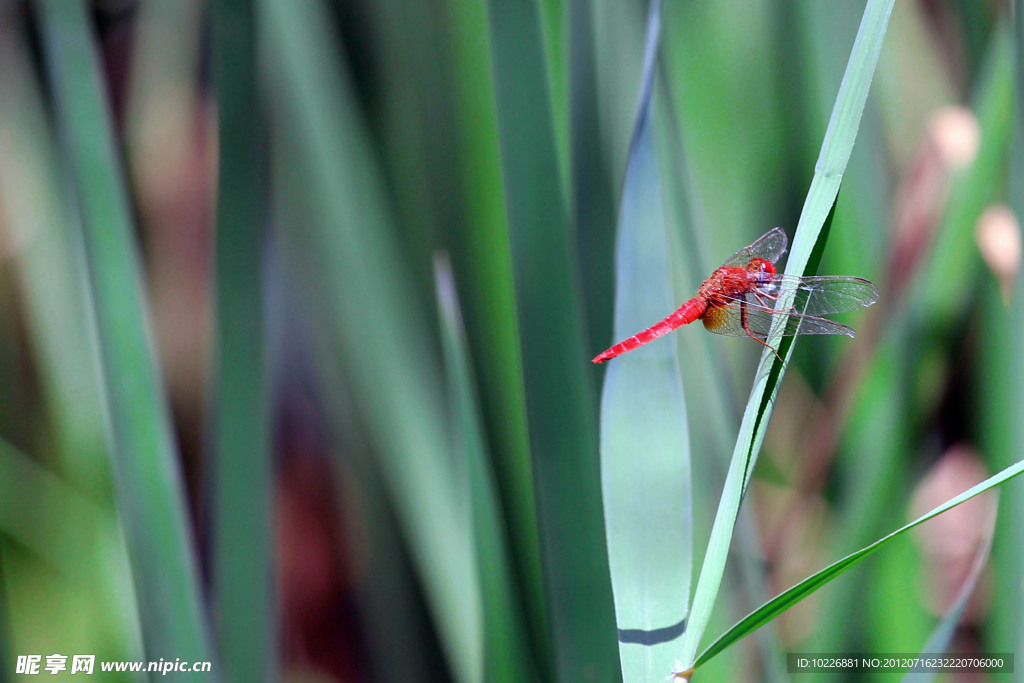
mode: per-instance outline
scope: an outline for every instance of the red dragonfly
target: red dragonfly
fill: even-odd
[[[735,253],[700,286],[697,295],[660,322],[613,346],[593,359],[593,363],[601,363],[646,344],[677,328],[700,319],[708,331],[729,336],[747,336],[779,355],[766,341],[773,334],[844,335],[854,338],[855,332],[850,327],[818,316],[847,312],[870,306],[878,300],[879,293],[875,285],[865,279],[847,276],[820,276],[798,277],[778,273],[774,264],[787,250],[787,237],[782,228],[776,227],[748,246]],[[793,292],[794,296],[789,308],[777,310],[773,307],[781,295]]]

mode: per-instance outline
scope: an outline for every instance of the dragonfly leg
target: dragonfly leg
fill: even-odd
[[[776,349],[769,345],[751,332],[748,319],[746,304],[745,302],[740,303],[741,323],[746,335],[766,348],[772,351],[775,356],[779,359],[780,363],[784,362]]]
[[[757,300],[759,304],[773,314],[787,313],[795,312],[796,309],[792,306],[784,309],[776,310],[771,306],[767,305],[762,297],[776,303],[779,299],[779,295],[771,295],[764,292],[759,292],[755,290],[752,293]]]

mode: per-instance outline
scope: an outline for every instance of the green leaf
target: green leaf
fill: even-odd
[[[254,0],[216,0],[213,9],[213,54],[215,83],[218,92],[219,140],[218,203],[216,245],[216,297],[215,404],[213,446],[213,576],[217,626],[224,679],[234,681],[276,680],[277,646],[272,539],[273,491],[263,305],[262,257],[265,240],[265,161],[256,69]]]
[[[690,458],[686,408],[677,355],[671,339],[663,338],[610,361],[604,385],[601,409],[601,461],[607,541],[619,636],[619,651],[624,681],[654,681],[672,668],[685,625],[693,561]],[[635,132],[626,170],[617,247],[617,300],[614,329],[618,341],[659,320],[674,308],[672,283],[659,164],[654,135],[653,82],[660,39],[661,0],[652,0],[649,8],[647,38]]]
[[[66,146],[67,164],[81,214],[110,421],[113,460],[121,514],[125,524],[149,659],[211,660],[180,472],[162,387],[156,369],[145,316],[143,288],[130,210],[115,147],[112,122],[87,14],[81,1],[38,0],[42,41],[53,88],[57,118]],[[177,677],[196,680],[195,673]]]
[[[599,113],[595,19],[596,8],[592,0],[570,0],[571,129],[571,198],[572,218],[577,238],[586,311],[587,341],[593,349],[607,343],[612,332],[609,314],[614,302],[614,256],[616,221],[614,196],[606,156],[603,151]]]
[[[564,199],[560,191],[559,171],[537,0],[510,3],[503,0],[488,1],[498,119],[527,412],[545,577],[548,619],[557,679],[574,681],[587,671],[608,675],[617,670],[614,619],[601,504],[594,394],[584,339],[576,262],[571,248]]]
[[[894,0],[870,0],[867,4],[822,145],[815,171],[803,208],[785,272],[791,275],[803,275],[813,250],[817,247],[822,228],[834,204],[846,165],[850,157]],[[706,628],[719,590],[739,508],[763,440],[786,365],[778,364],[774,354],[766,349],[762,356],[754,386],[747,404],[695,594],[680,659],[689,667]],[[793,348],[791,338],[784,343],[777,337],[768,342],[789,360]]]
[[[537,516],[529,451],[509,239],[506,214],[488,33],[479,29],[487,22],[486,0],[449,0],[453,35],[454,75],[458,108],[459,182],[466,220],[457,222],[459,231],[449,244],[454,270],[460,274],[462,308],[479,384],[484,418],[491,434],[490,449],[503,503],[520,590],[524,597],[534,655],[545,660],[549,657]]]
[[[1009,480],[1024,471],[1024,459],[987,479],[927,513],[867,546],[837,561],[790,588],[744,618],[716,640],[695,660],[694,668],[698,667],[741,638],[757,629],[860,562],[890,541],[922,523],[984,492]]]

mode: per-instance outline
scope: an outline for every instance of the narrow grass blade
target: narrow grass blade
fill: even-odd
[[[569,238],[564,199],[561,193],[537,1],[514,2],[488,1],[498,118],[527,410],[547,593],[548,617],[554,649],[555,675],[560,680],[576,680],[588,670],[604,675],[617,670],[614,616],[604,542],[593,389],[587,366],[592,353],[585,351],[577,273]]]
[[[569,62],[569,52],[566,43],[570,33],[565,24],[570,18],[568,5],[571,0],[537,0],[541,23],[541,34],[544,44],[544,52],[552,113],[552,122],[558,163],[559,175],[563,193],[568,186],[570,157],[570,120],[569,116],[570,98],[568,93],[572,85],[567,77]]]
[[[1015,44],[1015,77],[1014,140],[1011,157],[1010,183],[1010,201],[1019,222],[1024,223],[1024,1],[1015,0],[1013,8]],[[1012,394],[1018,417],[1013,422],[1014,444],[1024,444],[1024,364],[1018,356],[1014,365]],[[1010,319],[1014,322],[1011,334],[1017,349],[1024,348],[1024,278],[1018,274]],[[1013,612],[1016,616],[1012,631],[1014,651],[1024,652],[1024,596],[1018,595],[1018,601]],[[1010,565],[1015,571],[1015,578],[1024,573],[1024,538],[1018,525],[1013,545],[1014,550],[1013,561]],[[1014,490],[1010,505],[1015,519],[1021,519],[1024,514],[1024,487],[1018,485]],[[1010,586],[1016,585],[1011,577]]]
[[[470,528],[458,506],[452,476],[451,449],[440,369],[428,348],[436,339],[402,256],[387,197],[352,79],[342,59],[343,45],[323,2],[290,3],[285,0],[266,0],[261,3],[260,24],[267,29],[269,80],[275,94],[273,138],[277,152],[286,158],[288,171],[275,178],[283,196],[301,206],[304,219],[284,236],[302,264],[301,278],[332,353],[337,355],[373,439],[382,472],[404,530],[450,664],[458,681],[472,681],[481,669],[480,653],[475,645],[480,622],[474,599],[477,588],[471,565]]]
[[[947,612],[939,622],[921,651],[922,655],[928,655],[946,652],[952,637],[984,568],[987,564],[992,546],[998,507],[998,495],[990,503],[987,525],[974,558],[954,601]],[[936,678],[935,672],[914,672],[906,675],[903,679],[904,683],[928,683]]]
[[[570,0],[570,52],[571,182],[572,218],[576,234],[586,307],[587,341],[592,349],[607,344],[612,331],[609,314],[614,302],[614,254],[616,219],[613,193],[601,138],[599,112],[593,0]]]
[[[619,636],[619,650],[624,682],[656,680],[672,670],[687,613],[693,559],[689,439],[685,401],[674,344],[666,337],[611,361],[603,388],[601,412],[601,466],[608,551]],[[618,341],[662,318],[674,308],[672,281],[658,156],[655,145],[652,98],[660,35],[661,1],[652,0],[649,8],[647,38],[635,132],[626,171],[617,248],[618,283],[614,334]]]
[[[456,482],[463,490],[456,493],[464,498],[465,508],[471,519],[475,543],[474,570],[479,576],[483,658],[482,680],[511,682],[537,679],[530,659],[521,605],[517,602],[510,561],[505,542],[503,524],[494,474],[487,456],[479,409],[476,400],[464,329],[454,281],[447,257],[439,255],[435,260],[435,275],[452,419],[456,467],[462,470]]]
[[[1019,591],[1021,578],[1024,573],[1024,531],[1019,524],[1006,524],[1006,533],[996,540],[996,552],[997,572],[995,594],[1017,597],[998,610],[993,620],[995,624],[993,646],[1005,647],[1007,651],[1024,652],[1024,595]],[[1009,171],[1009,202],[1018,222],[1024,225],[1024,0],[1013,0],[1013,21],[1015,49],[1013,143],[1011,149]],[[1012,358],[1009,376],[1009,406],[1002,409],[1008,410],[1011,427],[1007,441],[1010,448],[1004,457],[1010,456],[1024,441],[1024,363],[1019,350],[1024,349],[1024,277],[1018,272],[1010,304],[1007,311],[1009,350],[1006,358]],[[1003,507],[1010,519],[1024,519],[1024,482],[1017,482],[1004,496]],[[1004,373],[1000,382],[1008,382]]]
[[[695,668],[706,662],[735,642],[760,627],[857,564],[895,538],[924,522],[1020,474],[1024,469],[1024,459],[987,479],[927,513],[869,545],[835,562],[782,593],[740,621],[712,643],[695,661]]]
[[[216,309],[215,406],[213,445],[213,562],[216,623],[224,681],[275,681],[277,671],[272,545],[273,487],[263,309],[262,259],[265,233],[265,161],[256,69],[254,0],[217,0],[213,7],[213,57],[219,121],[219,160],[216,250]]]
[[[461,274],[462,302],[485,421],[489,428],[491,453],[502,500],[520,591],[524,597],[534,656],[546,662],[549,657],[537,516],[530,459],[510,254],[488,33],[479,29],[487,22],[486,0],[449,0],[449,11],[452,18],[453,46],[459,125],[461,152],[458,156],[465,220],[459,223],[459,233],[449,246],[455,271]],[[549,670],[549,664],[541,664],[542,669]]]
[[[128,202],[117,157],[104,85],[84,3],[61,0],[39,0],[35,5],[39,12],[43,47],[52,82],[57,117],[66,147],[67,161],[83,222],[90,283],[99,337],[111,429],[113,458],[122,518],[125,522],[149,659],[210,660],[210,656],[182,484],[162,388],[156,370],[145,317],[143,289]],[[196,681],[196,673],[183,676]]]
[[[868,0],[853,48],[822,145],[815,171],[803,208],[786,268],[786,274],[803,276],[813,249],[817,247],[821,230],[834,205],[845,168],[850,156],[894,0]],[[695,594],[680,659],[688,666],[696,652],[708,622],[722,579],[736,517],[766,431],[785,366],[777,365],[775,355],[766,350],[762,357],[757,376],[744,415]],[[770,343],[788,358],[792,354],[793,343],[781,344],[776,337]]]

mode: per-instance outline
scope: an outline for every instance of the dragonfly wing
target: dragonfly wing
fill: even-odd
[[[774,264],[786,252],[788,243],[785,231],[780,227],[776,227],[766,233],[750,245],[736,252],[722,266],[746,268],[749,262],[755,257],[764,259]]]
[[[779,334],[783,336],[806,335],[841,335],[854,337],[855,331],[847,326],[837,322],[791,311],[776,311],[758,303],[758,298],[752,293],[747,293],[725,305],[709,307],[703,317],[706,328],[713,333],[731,336],[752,336],[764,342],[772,335]]]
[[[785,293],[796,292],[792,305],[797,312],[807,315],[816,316],[854,311],[871,305],[879,299],[879,292],[873,283],[861,278],[846,276],[821,276],[799,277],[773,273],[768,281],[758,286],[759,291],[767,294],[773,299]]]

